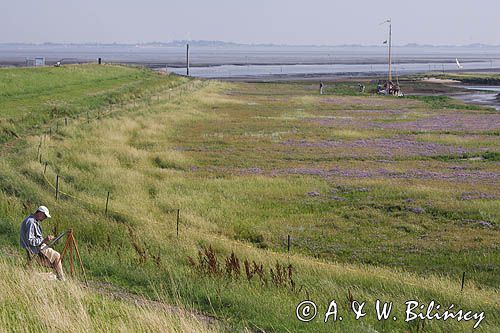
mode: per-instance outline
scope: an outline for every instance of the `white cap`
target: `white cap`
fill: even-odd
[[[41,206],[37,208],[36,212],[43,212],[46,216],[47,218],[51,218],[51,216],[47,207],[45,206]]]

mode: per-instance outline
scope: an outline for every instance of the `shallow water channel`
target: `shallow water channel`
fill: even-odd
[[[500,86],[455,86],[460,88],[470,90],[470,93],[466,93],[450,96],[463,101],[467,103],[483,105],[487,106],[491,106],[500,111]]]

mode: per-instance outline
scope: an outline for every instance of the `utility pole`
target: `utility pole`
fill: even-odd
[[[189,43],[187,43],[186,48],[186,71],[187,69],[186,75],[188,76],[190,75],[189,72],[190,61],[189,56]]]
[[[391,19],[388,20],[389,24],[389,48],[388,63],[389,61],[388,70],[388,81],[391,82],[392,82],[392,68],[391,70],[392,62],[391,56],[392,40],[392,24]]]
[[[392,20],[388,19],[383,22],[379,24],[382,25],[388,23],[389,23],[389,39],[385,41],[384,42],[385,45],[388,41],[388,52],[388,87],[390,86],[389,82],[392,82],[392,52]]]

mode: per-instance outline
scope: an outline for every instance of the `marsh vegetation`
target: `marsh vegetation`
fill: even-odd
[[[314,83],[258,84],[203,81],[163,75],[136,68],[86,65],[28,70],[0,70],[0,82],[13,79],[17,84],[5,84],[0,100],[2,140],[0,168],[0,242],[3,251],[17,258],[7,265],[22,265],[22,254],[17,248],[19,222],[41,201],[52,209],[54,217],[45,227],[45,232],[74,228],[85,265],[93,281],[104,281],[161,302],[181,302],[184,307],[215,316],[221,325],[220,330],[313,331],[417,331],[422,327],[420,322],[377,321],[373,314],[358,322],[346,314],[342,324],[324,324],[320,319],[304,324],[295,319],[295,306],[305,299],[313,299],[325,307],[331,299],[339,299],[342,312],[348,313],[349,295],[373,303],[377,298],[402,304],[409,299],[455,305],[487,313],[478,331],[491,332],[500,325],[498,310],[500,189],[498,160],[500,113],[481,107],[465,107],[459,101],[380,97],[365,93],[348,93],[341,88],[319,97]],[[469,331],[474,323],[426,321],[426,328],[431,332]],[[228,267],[220,260],[216,275],[197,261],[200,252],[208,258],[228,258]],[[256,279],[261,264],[269,282],[279,269],[286,287]],[[92,302],[82,303],[91,320],[101,320]],[[55,201],[53,187],[56,175],[60,175],[62,196]],[[108,215],[103,213],[107,192],[111,192]],[[460,279],[464,270],[468,276],[462,293]],[[404,319],[404,307],[396,307],[395,315]],[[179,236],[176,227],[176,209],[180,209]],[[254,261],[256,278],[247,278]],[[13,325],[13,316],[2,316],[4,322]],[[292,267],[293,289],[286,268]],[[235,278],[236,260],[238,264],[241,278]],[[287,249],[288,234],[292,240],[289,253]],[[10,300],[22,308],[21,299]],[[133,324],[139,326],[144,318],[140,317]]]

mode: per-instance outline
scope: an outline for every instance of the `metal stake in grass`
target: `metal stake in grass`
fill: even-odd
[[[179,227],[180,213],[180,209],[177,209],[177,214],[176,229],[176,234],[178,238],[179,236]]]
[[[105,215],[107,215],[108,207],[110,193],[108,190],[107,195],[105,210]]]
[[[287,237],[287,251],[290,252],[291,238],[289,234]]]
[[[461,287],[461,291],[463,291],[464,287],[465,277],[466,272],[463,272],[462,279]]]
[[[59,196],[59,175],[56,175],[56,182],[55,195],[55,199],[58,200]]]

